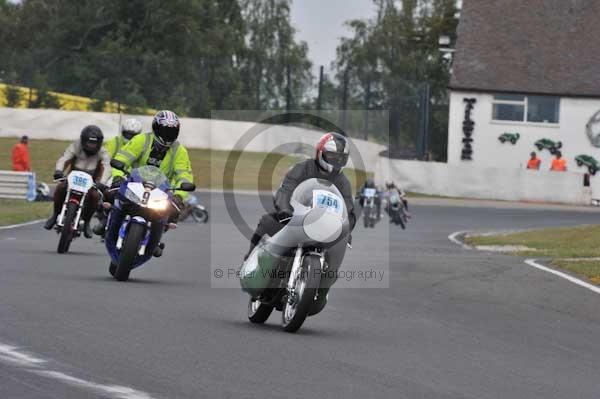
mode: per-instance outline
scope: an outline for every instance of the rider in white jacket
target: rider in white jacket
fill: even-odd
[[[81,133],[79,140],[69,145],[62,156],[57,161],[54,174],[54,179],[57,180],[63,178],[66,172],[74,170],[83,171],[91,175],[99,188],[107,185],[111,176],[110,157],[107,151],[102,147],[103,135],[102,131],[96,126],[91,125],[84,128]],[[84,234],[86,238],[92,238],[92,232],[89,223],[97,207],[100,195],[96,190],[90,190],[87,195],[82,215],[82,219],[84,222]],[[53,212],[43,227],[48,230],[52,229],[61,210],[67,193],[67,185],[66,181],[62,181],[57,184],[54,194],[54,207]]]

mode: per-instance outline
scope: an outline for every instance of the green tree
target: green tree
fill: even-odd
[[[310,64],[307,59],[307,45],[296,40],[289,19],[289,0],[174,0],[167,2],[160,0],[23,0],[15,5],[0,1],[0,70],[15,71],[19,84],[33,86],[36,75],[46,75],[48,88],[55,90],[127,104],[132,107],[176,108],[191,116],[209,116],[212,109],[263,108],[280,108],[285,106],[287,86],[287,65],[291,67],[293,99],[299,105],[311,87]],[[102,108],[100,102],[93,107]]]
[[[295,38],[295,30],[290,23],[290,0],[243,0],[243,14],[246,21],[248,47],[242,64],[242,68],[247,79],[243,90],[254,94],[254,109],[284,109],[287,105],[288,79],[288,67],[291,75],[291,108],[299,108],[306,99],[306,94],[312,87],[313,79],[311,71],[312,64],[308,59],[308,45],[304,42],[297,42]]]
[[[336,65],[338,81],[343,85],[347,82],[347,107],[367,109],[389,109],[391,144],[393,152],[399,152],[404,148],[415,147],[421,109],[421,100],[427,83],[431,90],[430,107],[436,111],[431,113],[430,128],[432,143],[437,158],[446,155],[442,143],[447,140],[447,120],[441,120],[448,112],[440,112],[448,103],[446,90],[449,80],[449,68],[438,49],[439,35],[454,35],[457,26],[455,2],[451,0],[374,0],[376,15],[373,19],[349,21],[348,25],[353,33],[351,37],[342,39],[338,47]],[[364,120],[363,126],[370,126]]]

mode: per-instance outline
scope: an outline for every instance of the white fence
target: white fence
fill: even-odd
[[[0,171],[0,198],[11,199],[26,199],[31,200],[35,199],[35,174],[26,172]]]
[[[192,118],[181,118],[180,142],[189,148],[210,148],[218,150],[231,150],[247,138],[253,131],[264,130],[245,147],[247,151],[292,153],[304,146],[314,147],[323,132],[296,127],[273,125],[257,125],[256,123]],[[107,113],[33,109],[0,108],[0,119],[4,121],[0,129],[0,137],[20,136],[25,134],[34,139],[74,140],[78,137],[82,128],[93,123],[102,129],[106,138],[116,135],[119,130],[119,115]],[[378,155],[386,147],[362,140],[353,140],[368,171],[375,171]],[[141,120],[146,131],[150,130],[151,116],[135,116]]]
[[[482,199],[560,203],[586,205],[590,205],[592,198],[600,198],[600,175],[591,179],[591,187],[583,187],[583,174],[570,172],[533,171],[522,169],[479,168],[467,165],[450,165],[441,163],[393,160],[381,158],[379,168],[379,175],[382,180],[394,180],[406,190],[433,195]]]
[[[600,174],[591,180],[591,188],[583,188],[583,174],[571,172],[528,171],[516,168],[487,168],[471,164],[448,164],[411,161],[391,160],[378,156],[385,146],[360,140],[353,140],[367,170],[374,173],[377,181],[381,183],[387,180],[394,180],[407,190],[434,195],[469,198],[563,203],[589,205],[592,198],[600,200]],[[0,117],[4,122],[0,130],[0,136],[17,136],[26,134],[35,139],[55,139],[72,140],[77,138],[82,127],[89,124],[95,124],[101,127],[107,137],[118,134],[119,114],[50,110],[0,108]],[[182,118],[182,132],[180,136],[182,143],[191,148],[210,148],[218,150],[232,150],[246,138],[249,132],[258,130],[255,123],[202,119]],[[261,134],[249,142],[245,149],[251,151],[292,153],[303,147],[313,147],[321,134],[317,131],[295,127],[273,125],[265,128]],[[140,116],[145,128],[149,130],[151,117]],[[25,194],[21,190],[19,195],[23,198]]]

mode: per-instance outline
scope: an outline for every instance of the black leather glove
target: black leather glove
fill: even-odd
[[[110,188],[113,189],[119,188],[122,183],[125,179],[117,176],[118,177],[113,177],[113,180]]]
[[[290,218],[293,216],[293,210],[290,208],[283,208],[285,209],[280,209],[277,213],[277,218],[280,222]]]
[[[63,171],[57,170],[56,169],[53,175],[53,179],[56,180],[58,180],[64,178],[64,174]]]
[[[107,189],[108,187],[102,183],[96,183],[96,189],[101,192],[104,193]]]

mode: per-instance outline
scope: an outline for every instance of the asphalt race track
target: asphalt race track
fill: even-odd
[[[210,201],[211,226],[186,223],[167,235],[165,255],[133,273],[130,283],[117,283],[108,274],[108,258],[97,241],[80,239],[72,244],[72,253],[62,256],[55,254],[58,237],[37,225],[0,231],[0,399],[59,398],[345,398],[528,398],[600,398],[600,295],[525,265],[520,258],[465,250],[446,239],[449,234],[458,230],[523,228],[598,222],[599,214],[566,210],[502,209],[436,205],[415,205],[411,209],[416,216],[406,231],[391,229],[389,288],[333,290],[326,311],[307,321],[297,335],[280,331],[280,313],[275,312],[265,326],[250,325],[246,318],[247,296],[239,290],[211,288],[211,265],[237,267],[248,244],[233,225],[219,196]],[[354,249],[348,254],[354,263],[371,264],[379,258],[382,237],[387,236],[389,226],[386,220],[367,232],[359,225],[354,234]],[[243,212],[254,225],[261,213],[256,196],[238,196]]]

